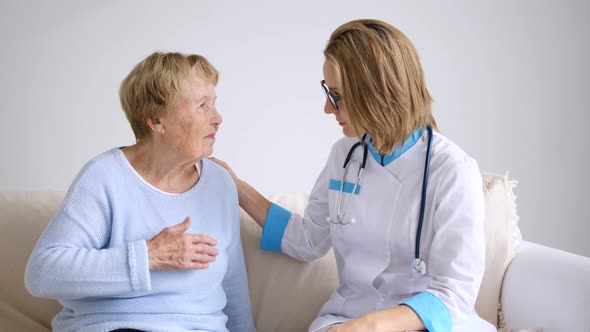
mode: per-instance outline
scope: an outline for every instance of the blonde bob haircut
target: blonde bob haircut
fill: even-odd
[[[180,100],[188,95],[189,84],[196,76],[215,86],[218,81],[219,73],[209,62],[205,57],[193,54],[187,55],[176,53],[166,53],[154,52],[134,67],[121,84],[119,94],[122,107],[135,135],[137,142],[150,136],[151,130],[146,119],[157,120],[175,108]]]
[[[345,23],[333,32],[324,51],[325,58],[334,66],[339,80],[340,93],[347,108],[351,125],[360,136],[366,132],[371,135],[372,143],[381,154],[391,153],[398,143],[404,144],[406,139],[417,129],[429,125],[437,129],[436,123],[431,110],[432,99],[426,87],[424,76],[416,49],[408,38],[399,30],[387,23],[378,20],[362,19]]]

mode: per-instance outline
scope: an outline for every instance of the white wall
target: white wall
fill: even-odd
[[[424,2],[366,1],[350,4],[340,1],[160,1],[1,1],[0,6],[0,111],[0,190],[23,189],[66,189],[84,162],[110,147],[133,144],[133,136],[118,103],[118,86],[132,66],[154,50],[203,53],[221,72],[217,102],[224,119],[214,154],[230,162],[238,174],[265,193],[310,190],[332,144],[341,134],[333,118],[322,113],[324,98],[320,89],[322,50],[333,29],[350,19],[367,17],[383,19],[397,26],[411,38],[420,52],[431,93],[436,100],[435,111],[441,130],[478,160],[482,171],[506,173],[520,182],[517,190],[521,229],[526,239],[590,256],[590,213],[585,203],[590,194],[587,168],[588,78],[590,74],[589,22],[590,4],[582,1],[482,1]]]

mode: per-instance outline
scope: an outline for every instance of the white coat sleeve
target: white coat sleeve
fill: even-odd
[[[329,214],[328,191],[329,177],[334,151],[333,149],[327,163],[318,178],[312,190],[303,216],[290,212],[273,203],[266,218],[261,241],[261,248],[265,250],[280,251],[300,261],[310,261],[325,255],[331,247],[330,234],[330,224],[326,219]]]
[[[484,198],[481,175],[475,161],[467,157],[463,161],[449,168],[437,188],[434,217],[434,236],[427,261],[427,274],[430,278],[426,291],[407,300],[404,304],[409,305],[420,317],[430,331],[451,331],[453,326],[466,318],[473,310],[485,268],[485,242],[484,225],[485,213]]]

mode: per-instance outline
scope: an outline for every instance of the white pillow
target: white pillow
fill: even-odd
[[[515,197],[513,190],[518,183],[513,180],[509,180],[507,175],[482,174],[485,197],[486,220],[485,224],[486,246],[486,258],[485,271],[475,307],[480,316],[496,326],[502,326],[498,321],[500,295],[503,277],[507,267],[517,253],[520,240],[520,233],[518,229]]]

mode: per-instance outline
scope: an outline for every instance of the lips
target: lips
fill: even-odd
[[[206,138],[215,139],[215,133],[213,133],[208,135],[207,134]]]
[[[344,122],[338,122],[340,126],[343,126],[347,124]]]

